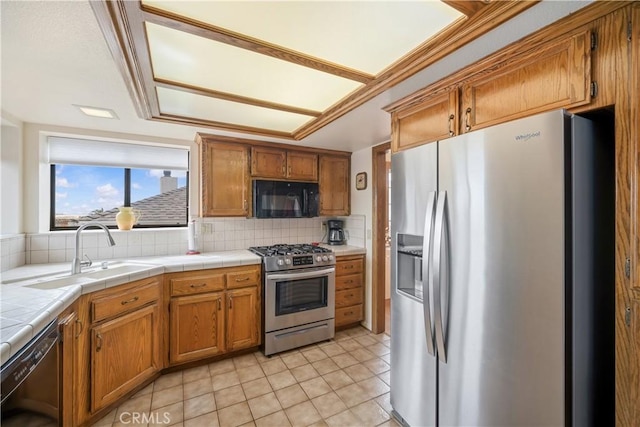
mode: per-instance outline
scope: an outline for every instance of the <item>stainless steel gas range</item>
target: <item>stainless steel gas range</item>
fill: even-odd
[[[263,293],[263,312],[265,336],[263,341],[265,355],[269,355],[332,338],[334,334],[335,290],[335,258],[331,250],[317,246],[305,244],[253,247],[249,249],[262,257],[264,266]]]

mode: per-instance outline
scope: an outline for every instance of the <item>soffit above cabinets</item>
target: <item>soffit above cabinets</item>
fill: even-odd
[[[297,140],[304,138],[337,118],[529,7],[536,2],[447,1],[240,1],[140,1],[112,0],[91,3],[116,62],[119,66],[139,114],[142,118]]]

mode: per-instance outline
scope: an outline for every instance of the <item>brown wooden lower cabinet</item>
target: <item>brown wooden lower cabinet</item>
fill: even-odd
[[[117,404],[154,379],[167,366],[174,366],[260,345],[261,299],[261,264],[168,274],[140,280],[84,295],[59,316],[59,329],[62,335],[60,377],[64,382],[61,390],[62,402],[62,426],[88,425],[102,417]]]
[[[259,336],[260,332],[259,291],[257,286],[254,286],[232,290],[227,292],[227,318],[228,322],[226,330],[227,336],[227,351],[233,351],[258,345],[260,342]]]
[[[174,273],[165,275],[165,286],[169,293],[169,365],[176,365],[246,348],[254,347],[260,345],[260,285],[261,275],[260,264],[250,266],[234,267],[188,272]]]
[[[147,379],[153,376],[160,368],[160,336],[159,308],[157,302],[91,328],[91,408],[94,412],[116,401]]]
[[[364,319],[364,312],[363,308],[364,296],[364,255],[356,255],[352,256],[338,256],[336,259],[336,271],[335,326],[338,328],[359,323]]]
[[[172,298],[170,305],[170,363],[179,363],[202,358],[214,356],[225,351],[224,334],[224,310],[223,306],[224,292],[213,292],[209,293]]]
[[[74,312],[65,311],[59,318],[63,342],[63,355],[61,365],[63,382],[61,391],[62,401],[62,426],[87,425],[105,415],[113,406],[155,377],[163,367],[161,355],[163,318],[161,309],[162,293],[162,276],[155,276],[83,295],[74,305]]]

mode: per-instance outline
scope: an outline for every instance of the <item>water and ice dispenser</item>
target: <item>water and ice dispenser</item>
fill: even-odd
[[[423,295],[422,260],[423,237],[409,234],[397,234],[397,290],[416,298],[422,301]]]

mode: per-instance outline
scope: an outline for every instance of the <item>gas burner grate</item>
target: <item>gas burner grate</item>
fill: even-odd
[[[253,252],[263,257],[293,255],[303,255],[315,253],[329,253],[333,251],[322,247],[309,244],[275,244],[277,245],[253,247],[248,248]]]

